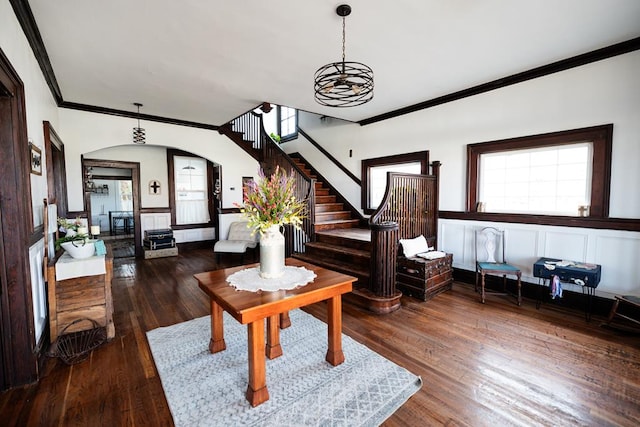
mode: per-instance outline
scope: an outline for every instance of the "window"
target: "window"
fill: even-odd
[[[582,207],[589,206],[592,156],[592,143],[579,143],[568,145],[490,153],[480,156],[479,185],[479,203],[483,204],[483,211],[489,212],[533,213],[577,216],[586,210]]]
[[[175,199],[175,224],[179,225],[208,223],[210,219],[208,192],[208,182],[207,161],[201,158],[177,155],[173,157],[174,171]]]
[[[114,181],[118,183],[119,205],[119,210],[124,211],[133,211],[133,197],[132,180],[121,180],[119,181]]]
[[[424,174],[428,174],[429,156],[428,150],[419,152],[362,160],[362,207],[365,213],[370,214],[376,209],[384,196],[387,183],[387,172],[394,172]]]
[[[608,215],[609,186],[610,178],[612,125],[602,126],[468,145],[468,185],[467,210],[480,212],[604,217]]]
[[[298,113],[296,109],[291,108],[284,106],[278,106],[278,133],[282,141],[286,141],[291,140],[297,138],[298,134],[297,119]]]

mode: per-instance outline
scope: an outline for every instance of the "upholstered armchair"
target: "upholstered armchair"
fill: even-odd
[[[244,221],[237,221],[231,223],[228,234],[227,240],[220,240],[214,244],[214,253],[216,253],[218,263],[219,262],[221,253],[231,253],[242,254],[242,263],[244,263],[244,256],[249,249],[255,251],[258,246],[259,238],[259,233],[248,226],[248,222]]]

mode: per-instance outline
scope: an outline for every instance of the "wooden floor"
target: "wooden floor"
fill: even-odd
[[[599,327],[602,319],[595,317],[587,324],[583,312],[570,312],[549,303],[536,310],[534,301],[525,300],[521,308],[505,297],[493,296],[483,306],[470,285],[455,283],[453,289],[426,303],[404,297],[399,311],[383,316],[371,314],[344,303],[343,332],[421,377],[424,383],[421,390],[386,421],[388,426],[501,426],[510,425],[569,426],[640,426],[640,335]],[[145,331],[209,314],[207,301],[191,274],[217,268],[212,250],[181,251],[181,256],[146,260],[120,259],[115,261],[113,286],[116,338],[94,351],[89,360],[73,366],[66,366],[57,359],[50,359],[38,384],[12,390],[0,395],[0,424],[14,426],[157,426],[172,425],[171,417],[146,339]],[[319,318],[325,319],[325,305],[321,303],[307,309]],[[222,257],[225,262],[240,260]]]

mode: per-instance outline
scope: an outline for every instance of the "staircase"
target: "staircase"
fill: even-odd
[[[354,284],[358,288],[367,286],[369,282],[369,276],[371,252],[371,235],[369,229],[360,227],[361,219],[357,211],[350,207],[345,207],[345,203],[337,192],[325,183],[323,178],[298,154],[290,154],[290,159],[309,177],[315,179],[315,212],[314,221],[315,241],[307,242],[304,253],[295,253],[294,257],[357,277],[359,281]]]
[[[256,135],[257,132],[250,126],[248,130],[244,127],[238,126],[241,130],[235,130],[233,121],[219,127],[218,132],[228,137],[247,153],[259,162],[263,162],[264,158],[262,147],[256,142],[260,140]]]
[[[369,284],[371,249],[371,235],[369,229],[360,227],[364,220],[356,209],[350,206],[342,196],[336,191],[298,154],[287,155],[300,173],[315,180],[315,206],[313,222],[313,239],[304,243],[304,252],[292,252],[294,257],[357,277],[356,288],[365,287]],[[252,121],[259,117],[253,113],[249,113],[219,128],[219,133],[226,135],[261,164],[268,160],[269,150],[265,154],[264,145],[260,141],[262,125],[256,126]]]

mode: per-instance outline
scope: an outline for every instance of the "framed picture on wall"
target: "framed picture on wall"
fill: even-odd
[[[41,149],[37,147],[33,144],[30,144],[30,154],[31,174],[42,175],[42,160]]]

